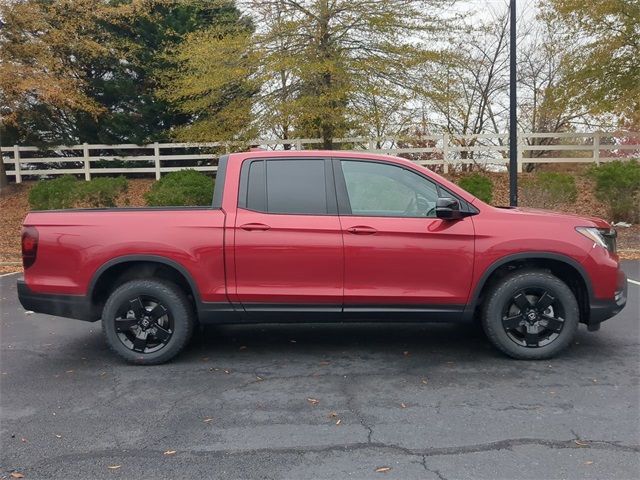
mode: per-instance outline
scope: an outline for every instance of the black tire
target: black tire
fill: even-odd
[[[482,324],[487,337],[493,345],[506,354],[516,359],[531,360],[538,360],[551,358],[569,346],[575,336],[579,322],[579,307],[573,292],[564,282],[546,271],[526,270],[519,270],[503,278],[491,288],[486,297],[482,310]]]
[[[175,357],[185,346],[191,338],[195,323],[195,317],[193,308],[183,291],[172,282],[144,279],[129,281],[121,285],[112,292],[105,304],[102,316],[102,326],[108,346],[116,353],[130,363],[145,365],[154,365],[166,362]]]

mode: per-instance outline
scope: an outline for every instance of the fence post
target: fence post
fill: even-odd
[[[443,144],[442,148],[443,162],[443,173],[449,173],[448,147],[449,141],[449,136],[447,133],[443,133],[443,139],[442,137]]]
[[[161,169],[160,158],[160,151],[159,144],[158,142],[154,142],[153,146],[154,150],[154,156],[155,174],[156,180],[160,180],[161,176],[161,172],[160,167]]]
[[[593,157],[596,165],[600,165],[600,147],[601,133],[602,132],[598,131],[594,133],[593,138]]]
[[[295,143],[295,148],[297,151],[301,151],[302,149],[302,143],[300,138],[296,138]]]
[[[21,183],[22,181],[21,169],[20,162],[20,152],[19,147],[18,145],[14,145],[13,150],[14,148],[14,156],[13,154],[14,161],[14,165],[15,179],[16,183]]]
[[[90,167],[89,150],[88,144],[85,142],[84,144],[83,142],[84,173],[85,177],[85,181],[90,181],[91,179]]]
[[[522,173],[523,171],[523,150],[522,145],[524,140],[523,135],[519,135],[517,139],[517,173]]]

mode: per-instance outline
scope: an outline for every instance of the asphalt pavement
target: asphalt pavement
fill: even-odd
[[[637,479],[640,468],[640,284],[630,283],[627,308],[592,334],[582,325],[573,346],[556,360],[538,362],[514,361],[499,354],[477,330],[467,326],[409,323],[218,326],[206,329],[173,363],[152,367],[130,366],[117,359],[104,344],[100,325],[24,312],[16,298],[15,275],[0,277],[0,479],[19,472],[26,478],[136,479],[141,478],[366,479]],[[623,263],[628,276],[640,282],[640,261]]]

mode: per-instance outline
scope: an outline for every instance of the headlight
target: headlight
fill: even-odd
[[[576,231],[589,239],[598,245],[608,250],[613,253],[616,251],[616,238],[617,234],[614,229],[605,229],[593,227],[576,227]]]

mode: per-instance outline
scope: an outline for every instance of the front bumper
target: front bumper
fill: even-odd
[[[94,321],[98,320],[95,309],[90,300],[86,296],[46,294],[33,292],[21,278],[17,282],[18,299],[24,308],[34,312],[88,321]]]
[[[614,298],[610,300],[592,300],[590,307],[590,311],[588,325],[591,326],[598,325],[602,322],[618,314],[626,305],[628,284],[626,276],[623,272],[619,272],[620,277],[618,289],[615,294]]]

